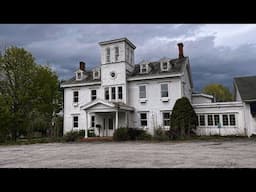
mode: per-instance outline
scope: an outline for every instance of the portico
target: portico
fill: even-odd
[[[95,134],[95,136],[113,136],[114,130],[120,127],[129,127],[129,123],[131,119],[131,115],[130,115],[134,110],[134,108],[120,102],[110,102],[98,99],[95,100],[85,105],[81,106],[81,109],[84,110],[86,119],[85,130],[85,137],[88,137],[88,130],[92,130]]]

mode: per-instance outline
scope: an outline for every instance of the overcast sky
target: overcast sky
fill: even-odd
[[[1,45],[15,45],[26,49],[31,52],[36,59],[37,63],[44,64],[48,63],[52,68],[59,75],[59,79],[67,80],[73,76],[75,71],[79,65],[79,61],[85,61],[88,69],[100,64],[100,51],[98,42],[119,38],[126,37],[135,44],[136,48],[135,53],[135,62],[137,63],[144,59],[152,61],[158,60],[163,57],[177,58],[178,54],[177,43],[182,41],[184,45],[184,55],[188,57],[189,55],[195,91],[200,91],[202,87],[210,83],[220,83],[232,89],[233,77],[240,76],[256,75],[256,24],[0,24],[0,41]]]

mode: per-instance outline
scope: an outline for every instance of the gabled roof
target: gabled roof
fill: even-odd
[[[236,85],[240,94],[242,100],[245,101],[249,101],[256,100],[256,76],[248,76],[246,77],[238,77],[234,78],[234,82]]]
[[[99,99],[95,99],[97,100],[94,100],[81,106],[80,108],[84,110],[91,108],[94,106],[98,104],[101,104],[109,108],[117,110],[117,109],[124,110],[133,111],[134,109],[134,108],[125,104],[121,102],[110,102],[105,100]]]

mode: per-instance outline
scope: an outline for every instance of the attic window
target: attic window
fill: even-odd
[[[166,62],[162,62],[162,71],[168,71],[168,63]]]
[[[76,72],[76,80],[82,80],[82,75],[83,75],[81,71],[77,71],[79,72]]]
[[[78,72],[77,75],[77,79],[81,79],[81,72]]]
[[[98,70],[94,70],[93,73],[93,79],[99,79],[100,77],[100,71]]]
[[[147,73],[147,64],[142,64],[141,67],[141,73]]]

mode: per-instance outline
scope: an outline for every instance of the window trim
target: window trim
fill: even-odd
[[[139,99],[147,99],[147,89],[146,85],[139,85]],[[144,90],[145,94],[145,97],[141,97],[141,87],[145,87],[145,92]]]
[[[123,99],[123,87],[122,86],[119,86],[117,87],[117,96],[118,96],[118,100],[122,100]],[[121,98],[120,98],[120,95],[121,95]],[[120,90],[122,90],[120,91]],[[120,89],[121,88],[121,89]]]
[[[79,127],[79,116],[75,115],[73,117],[73,129],[78,129]],[[78,126],[75,126],[75,122],[77,125]],[[74,119],[77,118],[77,120]]]
[[[148,64],[144,63],[140,65],[140,73],[143,74],[148,73]],[[146,71],[143,71],[144,70]]]
[[[161,71],[168,71],[169,69],[169,62],[168,61],[164,61],[162,62],[161,63]],[[164,68],[164,64],[166,64],[166,68]]]
[[[91,92],[91,101],[93,101],[97,99],[97,89],[92,89]],[[93,91],[95,91],[95,96],[93,93],[92,95]],[[94,95],[95,97],[93,100]]]
[[[162,124],[164,128],[170,128],[170,121],[171,115],[171,111],[161,111],[162,115]],[[165,125],[165,121],[167,121],[167,119],[164,119],[164,113],[168,113],[169,115],[169,120],[168,118],[169,124],[167,125]]]
[[[238,118],[237,114],[239,113],[233,112],[230,113],[228,112],[224,113],[197,113],[198,123],[198,127],[201,128],[218,128],[216,129],[223,128],[238,128]],[[213,119],[213,125],[209,125],[208,120],[208,115],[211,115]],[[205,121],[205,125],[201,125],[200,120],[200,116],[204,116]],[[230,116],[233,115],[234,115],[234,119],[235,125],[231,125],[230,120]],[[223,116],[226,115],[227,115],[227,125],[224,125]],[[215,116],[218,116],[218,121],[219,121],[216,125],[216,120]]]
[[[106,50],[106,63],[110,63],[110,57],[111,53],[109,52],[111,52],[110,47],[107,47]]]
[[[75,90],[73,92],[73,103],[76,104],[79,102],[79,91]],[[75,92],[77,92],[77,96],[75,96]],[[74,100],[77,99],[77,101]]]
[[[148,126],[148,112],[139,112],[139,117],[140,127],[147,128]],[[146,114],[146,119],[141,119],[141,114]],[[142,125],[142,121],[146,121],[146,125]]]
[[[111,87],[111,100],[116,100],[116,87]],[[114,93],[113,91],[114,89]],[[114,95],[114,99],[113,97]]]
[[[169,83],[161,83],[160,86],[160,94],[161,98],[169,98]],[[162,88],[163,84],[164,85],[167,85],[167,96],[162,96],[162,91],[163,93]]]
[[[119,47],[117,45],[115,48],[115,61],[118,61],[119,59],[119,54],[120,56],[119,52],[120,54]],[[118,50],[118,51],[117,52],[117,50]]]

